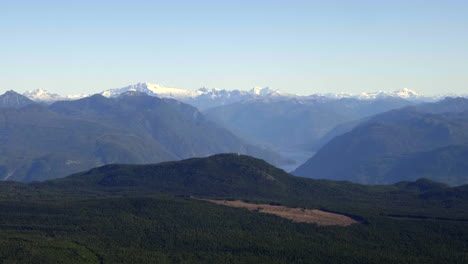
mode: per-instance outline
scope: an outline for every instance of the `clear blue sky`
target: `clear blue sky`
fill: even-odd
[[[257,1],[253,0],[181,1],[46,1],[0,0],[0,93],[12,89],[20,92],[35,88],[47,89],[61,94],[78,93],[91,93],[144,81],[192,90],[203,86],[225,89],[249,89],[254,86],[268,86],[290,92],[304,94],[331,92],[346,92],[357,93],[363,91],[394,90],[406,87],[425,94],[456,93],[468,93],[468,0],[420,1],[416,0],[322,1]]]

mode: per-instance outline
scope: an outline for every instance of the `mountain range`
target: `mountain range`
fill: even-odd
[[[424,177],[453,185],[459,185],[468,183],[468,167],[466,163],[466,145],[468,141],[468,99],[462,98],[448,98],[439,102],[412,106],[379,114],[363,121],[348,132],[337,136],[326,144],[310,159],[293,172],[296,175],[308,177],[338,180],[346,180],[368,184],[382,184],[393,183],[403,180],[413,180]]]
[[[208,116],[237,134],[253,142],[258,142],[272,146],[277,149],[292,148],[307,149],[307,147],[323,137],[329,131],[338,125],[390,110],[413,104],[415,103],[401,98],[389,97],[372,100],[362,100],[351,98],[334,99],[332,100],[322,97],[302,99],[293,98],[276,101],[264,99],[244,101],[208,109],[203,112]]]
[[[269,90],[253,90],[257,97],[200,111],[187,103],[130,89],[108,97],[99,94],[76,100],[63,100],[52,103],[37,103],[12,91],[0,96],[0,176],[4,181],[0,182],[0,259],[7,263],[333,263],[466,263],[468,195],[468,141],[468,98],[450,98],[431,104],[389,96],[367,100],[352,98],[335,99],[321,96],[301,97],[273,95],[265,97]],[[300,146],[304,149],[317,149],[318,153],[295,171],[296,177],[268,163],[282,164],[288,161],[266,148],[256,146],[248,141],[278,147]],[[337,217],[350,219],[352,224],[323,226],[318,222],[297,222],[313,211],[318,219]],[[249,209],[228,207],[235,203],[249,205]],[[275,208],[276,214],[269,214],[264,208]]]
[[[16,108],[8,107],[0,109],[0,178],[5,180],[33,181],[61,177],[68,174],[108,163],[150,163],[211,155],[217,153],[241,153],[261,157],[277,164],[285,162],[280,156],[266,149],[254,146],[246,143],[230,132],[210,121],[194,107],[171,99],[162,99],[135,92],[124,93],[115,98],[107,98],[101,95],[96,95],[73,101],[61,101],[48,105],[31,103],[29,99],[10,91],[1,98],[17,98],[13,100],[5,100],[11,105],[13,101]]]
[[[260,144],[279,152],[294,162],[282,167],[289,171],[294,169],[306,160],[317,147],[323,145],[323,137],[336,126],[384,111],[431,99],[420,95],[414,91],[407,89],[391,92],[362,93],[358,95],[344,94],[315,94],[307,96],[301,96],[267,88],[255,87],[249,91],[237,90],[232,91],[202,88],[192,91],[177,88],[165,87],[161,85],[148,83],[140,83],[121,88],[111,89],[99,93],[107,98],[113,98],[127,92],[140,92],[154,97],[175,99],[192,105],[203,111],[209,118],[253,144]],[[27,91],[24,95],[38,102],[49,104],[57,101],[70,100],[86,96],[68,96],[64,97],[39,89]]]
[[[295,173],[302,176],[354,181],[369,184],[383,184],[426,177],[454,185],[466,183],[462,176],[464,164],[460,163],[444,179],[442,170],[434,169],[438,175],[427,174],[428,168],[418,167],[419,174],[415,171],[409,171],[408,161],[420,160],[425,151],[437,156],[431,160],[444,160],[440,155],[461,153],[465,139],[445,138],[432,127],[418,128],[422,120],[430,119],[442,123],[465,118],[459,113],[445,120],[444,112],[462,112],[465,106],[464,98],[453,98],[431,103],[420,103],[427,99],[408,89],[390,93],[384,92],[361,94],[359,98],[325,95],[298,96],[265,88],[255,88],[250,91],[229,91],[203,88],[196,91],[189,91],[145,83],[140,83],[122,88],[105,91],[100,94],[76,100],[62,100],[52,102],[60,97],[42,90],[29,93],[32,98],[48,98],[53,101],[37,106],[34,101],[11,91],[0,96],[0,104],[6,120],[30,120],[32,115],[38,120],[5,122],[3,135],[5,148],[0,171],[2,179],[17,179],[25,181],[51,178],[103,164],[117,162],[144,163],[187,158],[225,152],[244,153],[263,158],[290,171],[296,169]],[[24,132],[42,128],[37,133],[42,136],[57,133],[50,128],[51,123],[67,122],[63,127],[68,128],[73,127],[93,131],[92,136],[83,131],[81,139],[71,132],[70,141],[81,145],[72,147],[73,155],[64,151],[62,146],[49,153],[30,139],[24,141],[40,149],[20,147],[21,136],[31,135]],[[59,133],[58,140],[40,138],[45,142],[61,145],[66,135]],[[409,134],[418,135],[417,144],[406,138]],[[459,131],[449,133],[460,135],[464,133],[464,125],[458,124]],[[204,109],[202,113],[180,101],[192,104]],[[296,168],[317,150],[317,154],[299,168]],[[352,151],[347,145],[357,141],[361,142]],[[356,139],[349,134],[368,138],[376,142]],[[434,138],[419,131],[434,131]],[[29,113],[33,111],[44,114],[45,122],[39,115]],[[340,166],[334,166],[333,156],[339,161]],[[441,149],[452,145],[456,151]],[[376,152],[370,145],[381,146]],[[160,107],[162,102],[172,107]],[[36,125],[28,128],[28,122]],[[385,112],[397,108],[402,110]],[[281,153],[282,157],[269,149]],[[403,136],[403,131],[411,131]],[[395,125],[390,122],[403,122]],[[404,167],[408,172],[402,173]],[[340,144],[334,142],[342,140]]]
[[[185,89],[166,87],[161,85],[148,83],[139,83],[121,88],[111,89],[98,93],[106,97],[113,98],[127,92],[140,92],[152,96],[174,99],[190,104],[200,109],[203,109],[215,106],[233,103],[234,102],[258,98],[275,98],[292,97],[294,95],[271,89],[267,87],[263,88],[257,87],[252,88],[250,91],[236,90],[231,91],[216,89],[200,88],[194,91],[184,90]],[[74,100],[90,96],[86,94],[80,95],[61,96],[42,89],[28,90],[23,95],[37,102],[49,103],[66,100]]]
[[[57,101],[74,100],[80,99],[89,96],[89,94],[82,94],[70,95],[62,96],[58,94],[42,89],[34,89],[26,91],[22,95],[34,101],[42,103],[46,103],[49,104]]]
[[[302,96],[288,93],[278,90],[274,90],[268,87],[261,88],[255,87],[248,91],[244,90],[228,90],[201,88],[194,91],[177,88],[166,87],[158,84],[153,84],[145,82],[119,88],[109,89],[99,93],[106,97],[115,97],[122,93],[130,91],[136,91],[145,93],[152,96],[175,99],[192,105],[202,110],[213,107],[230,104],[236,102],[248,100],[262,99],[279,100],[291,98],[309,99],[314,98],[340,99],[345,98],[351,98],[363,100],[372,100],[390,97],[397,97],[412,101],[432,101],[437,100],[442,97],[427,97],[407,88],[391,92],[384,91],[374,92],[364,92],[356,95],[352,94],[340,93],[315,94]],[[73,100],[89,96],[88,94],[62,96],[42,89],[35,89],[25,92],[23,95],[35,101],[47,103],[63,100]]]

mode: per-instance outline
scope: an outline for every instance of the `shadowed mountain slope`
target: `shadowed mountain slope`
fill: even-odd
[[[301,99],[296,98],[278,101],[266,100],[257,100],[245,101],[209,109],[204,112],[212,119],[217,121],[238,134],[254,142],[259,142],[281,148],[301,147],[305,145],[311,145],[337,125],[359,119],[368,116],[411,104],[411,102],[398,98],[385,98],[373,100],[361,100],[348,98],[340,99],[319,98]]]
[[[34,181],[60,177],[97,166],[112,163],[150,163],[187,158],[197,156],[206,156],[218,153],[229,152],[248,154],[264,158],[273,163],[282,163],[281,157],[273,152],[247,144],[228,131],[209,121],[193,107],[174,100],[163,99],[137,94],[125,94],[120,97],[111,99],[98,95],[74,101],[64,101],[55,103],[48,107],[39,105],[31,105],[18,109],[0,107],[0,178],[5,180]]]
[[[8,91],[2,95],[0,95],[0,108],[19,108],[32,104],[37,104],[37,103],[24,96],[17,93],[11,90],[12,91]]]
[[[447,99],[441,102],[396,110],[381,114],[364,121],[349,132],[336,137],[324,146],[309,160],[293,173],[298,176],[339,180],[347,180],[369,184],[386,184],[404,180],[414,180],[422,177],[426,177],[454,185],[464,184],[468,183],[468,171],[463,161],[465,145],[468,141],[468,112],[462,112],[465,108],[467,99]],[[453,100],[457,100],[458,104],[453,104]]]

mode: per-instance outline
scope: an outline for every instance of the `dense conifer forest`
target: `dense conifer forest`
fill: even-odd
[[[108,165],[62,179],[27,184],[8,182],[0,183],[0,257],[6,263],[398,263],[466,263],[468,259],[468,186],[453,188],[424,179],[383,186],[367,186],[345,182],[323,181],[294,177],[260,160],[245,156],[225,154],[201,159],[195,159],[151,165]],[[194,199],[193,196],[220,199],[240,199],[251,202],[281,204],[293,207],[318,208],[351,216],[361,222],[347,227],[330,226],[326,227],[313,224],[297,223],[275,216],[238,208],[232,208]]]

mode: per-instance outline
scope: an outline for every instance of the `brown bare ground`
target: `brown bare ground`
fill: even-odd
[[[259,211],[259,212],[277,215],[277,216],[289,219],[295,222],[314,223],[320,226],[328,226],[332,225],[337,226],[348,226],[359,222],[347,216],[323,211],[322,210],[314,209],[292,208],[284,206],[280,206],[265,204],[257,204],[249,203],[237,200],[235,201],[222,200],[218,200],[200,199],[214,203],[220,205],[228,206],[232,207],[245,208],[252,211]]]

